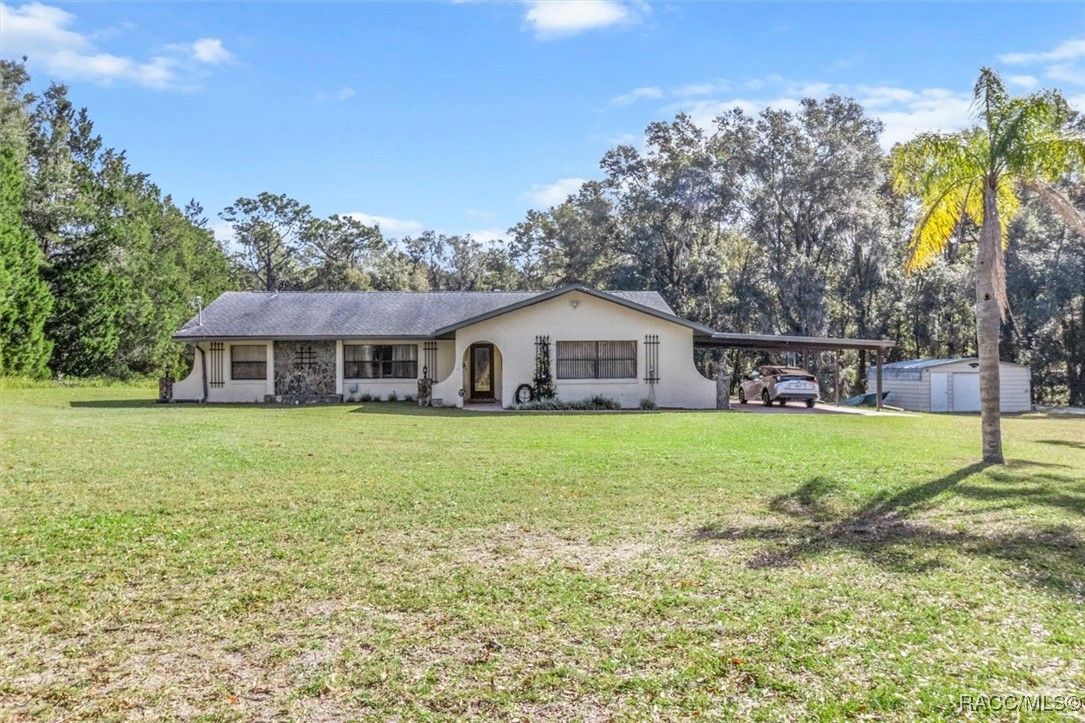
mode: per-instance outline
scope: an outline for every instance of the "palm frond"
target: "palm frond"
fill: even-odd
[[[1029,151],[1036,142],[1062,140],[1067,140],[1074,137],[1067,132],[1067,122],[1070,116],[1068,106],[1058,93],[1044,92],[1008,101],[1001,110],[1002,120],[992,146],[992,156],[1002,168],[1010,172],[1031,172],[1030,166],[1038,160],[1054,160],[1050,158],[1037,157]],[[1058,150],[1054,147],[1049,150]]]
[[[982,215],[982,193],[974,179],[963,179],[959,182],[948,186],[940,193],[923,200],[920,218],[911,237],[905,267],[906,272],[919,271],[931,265],[945,250],[949,241],[957,231],[965,217],[969,216],[978,221],[982,216],[974,217],[975,200],[978,196]]]
[[[1008,99],[1008,94],[998,73],[989,67],[982,67],[978,78],[973,90],[973,106],[982,122],[981,126],[988,135],[989,147],[994,146],[994,139],[998,134],[1001,118],[1001,111]]]
[[[890,170],[894,188],[898,193],[918,198],[920,205],[919,219],[910,240],[906,268],[908,272],[920,270],[930,265],[944,250],[966,216],[978,221],[982,216],[982,193],[977,192],[983,179],[982,144],[976,135],[971,133],[938,134],[928,133],[919,136],[911,142],[896,146],[891,153]],[[975,196],[980,198],[979,215],[976,215]]]
[[[1055,183],[1067,174],[1085,170],[1085,138],[1066,132],[1040,134],[1026,140],[1017,148],[1007,164],[1007,172],[1018,178],[1028,180],[1035,179],[1048,183]]]
[[[1058,189],[1050,184],[1035,180],[1030,180],[1023,183],[1027,188],[1038,196],[1061,217],[1066,225],[1085,240],[1085,214],[1075,206],[1069,198]]]

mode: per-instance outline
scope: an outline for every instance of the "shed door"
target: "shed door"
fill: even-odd
[[[930,380],[930,412],[948,412],[948,374],[944,372],[932,372],[929,374]]]
[[[979,373],[953,373],[953,412],[980,412]]]

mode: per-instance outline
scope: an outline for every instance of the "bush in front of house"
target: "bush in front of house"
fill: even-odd
[[[417,402],[417,397],[415,394],[405,393],[401,395],[392,389],[385,398],[378,394],[372,394],[368,392],[364,392],[353,397],[347,399],[347,401],[352,401],[356,403],[389,402],[393,403],[398,402],[406,402],[413,403]]]
[[[657,405],[654,399],[646,397],[641,399],[639,403],[639,408],[643,410],[653,410],[657,409]]]
[[[596,395],[585,399],[572,401],[561,400],[557,398],[535,400],[517,406],[517,410],[534,411],[585,411],[616,410],[621,409],[621,405],[616,401],[603,395]]]

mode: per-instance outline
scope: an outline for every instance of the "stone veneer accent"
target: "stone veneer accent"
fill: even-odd
[[[316,341],[274,341],[274,387],[276,396],[321,397],[336,395],[336,344],[334,340],[320,340]]]

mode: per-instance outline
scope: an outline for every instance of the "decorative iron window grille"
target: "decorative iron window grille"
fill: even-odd
[[[316,364],[316,353],[311,345],[307,346],[298,345],[295,354],[295,364],[300,368],[307,370],[311,369]]]
[[[536,367],[533,381],[535,398],[540,399],[552,399],[555,395],[551,366],[550,337],[546,335],[538,335],[535,342],[536,350]]]
[[[224,386],[224,351],[225,347],[222,342],[212,342],[209,347],[209,368],[208,372],[209,380],[209,386],[218,388]]]
[[[431,380],[435,380],[437,373],[437,354],[438,346],[436,341],[428,341],[423,344],[424,360],[424,378]]]
[[[660,381],[659,372],[659,339],[658,335],[652,334],[645,335],[644,345],[645,349],[646,373],[644,380],[648,385],[655,385]]]
[[[557,379],[635,379],[637,366],[636,349],[636,341],[557,341]]]
[[[231,345],[231,378],[235,380],[265,380],[267,376],[267,351],[264,345]]]
[[[344,377],[348,379],[416,379],[418,375],[417,361],[418,345],[385,345],[351,344],[344,346]]]

